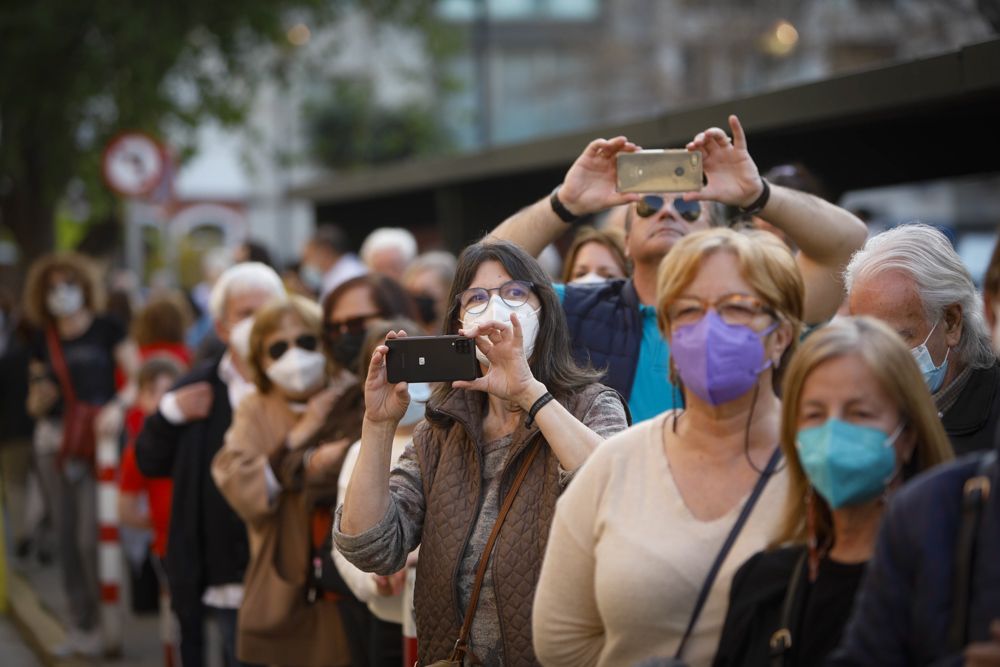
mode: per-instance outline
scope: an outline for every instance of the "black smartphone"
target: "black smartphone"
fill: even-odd
[[[386,340],[388,350],[386,362],[387,381],[391,383],[406,382],[448,382],[458,380],[473,380],[478,376],[479,366],[475,351],[475,344],[473,340],[460,335],[444,335],[440,336],[411,336]]]

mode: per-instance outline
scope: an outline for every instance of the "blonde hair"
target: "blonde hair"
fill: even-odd
[[[938,417],[936,408],[918,367],[909,349],[899,336],[883,322],[871,317],[841,318],[810,335],[793,358],[786,374],[781,426],[781,445],[787,464],[790,482],[780,533],[774,545],[807,542],[806,499],[810,484],[799,460],[796,444],[802,389],[809,376],[819,365],[834,359],[854,355],[861,359],[886,394],[894,399],[906,429],[914,433],[916,442],[912,467],[903,469],[904,478],[953,458],[952,448]],[[833,528],[830,507],[817,493],[813,495],[816,540],[821,545],[832,537]]]
[[[675,243],[660,264],[657,280],[657,322],[662,335],[667,338],[669,332],[668,307],[696,278],[705,259],[718,252],[727,252],[733,256],[741,274],[765,304],[792,327],[791,341],[774,373],[775,388],[779,385],[780,377],[788,359],[796,348],[801,330],[804,305],[804,287],[800,271],[788,248],[772,234],[756,231],[737,232],[727,228],[714,228],[689,234]]]
[[[256,313],[250,335],[248,360],[256,387],[262,394],[270,391],[272,384],[263,367],[264,356],[263,341],[271,334],[280,328],[286,315],[290,315],[298,319],[306,330],[317,337],[317,350],[319,350],[322,326],[322,308],[311,299],[297,295],[290,295],[272,300]]]
[[[55,272],[65,272],[80,285],[84,295],[84,305],[92,313],[99,313],[103,311],[106,297],[104,289],[97,276],[97,271],[92,262],[83,255],[75,252],[58,252],[41,257],[32,264],[29,270],[24,290],[23,305],[26,317],[35,327],[44,328],[54,324],[55,318],[50,314],[46,303],[51,275]]]
[[[577,256],[582,248],[589,243],[596,243],[606,248],[610,253],[625,277],[629,277],[630,271],[628,259],[625,254],[624,233],[617,229],[598,229],[591,227],[584,227],[575,236],[572,244],[567,252],[563,268],[562,282],[568,285],[573,279],[573,271]]]

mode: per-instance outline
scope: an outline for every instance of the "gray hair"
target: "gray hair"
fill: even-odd
[[[209,301],[209,310],[214,321],[221,321],[225,314],[225,310],[228,299],[234,294],[255,290],[266,290],[272,292],[275,297],[286,297],[286,291],[280,277],[271,267],[259,262],[242,262],[227,269],[219,276],[212,289]]]
[[[399,250],[406,264],[412,261],[417,255],[417,243],[412,233],[403,228],[396,228],[385,227],[375,229],[365,239],[359,251],[361,258],[366,264],[370,264],[373,254],[383,249],[395,249]]]
[[[968,270],[946,236],[935,228],[924,224],[914,223],[899,226],[869,238],[864,247],[853,255],[845,271],[845,287],[849,294],[857,280],[869,278],[890,270],[899,270],[910,276],[916,285],[928,322],[937,321],[947,306],[958,303],[962,308],[963,330],[955,354],[972,368],[985,368],[994,365],[996,358],[982,311],[981,299]]]

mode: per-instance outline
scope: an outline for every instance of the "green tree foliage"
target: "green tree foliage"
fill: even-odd
[[[305,110],[314,157],[329,167],[345,169],[381,164],[417,155],[426,155],[443,151],[447,146],[446,136],[440,127],[431,107],[410,105],[393,108],[380,107],[376,102],[371,84],[363,80],[340,80],[332,83],[329,97],[319,102],[308,105]]]
[[[11,230],[26,262],[52,248],[54,208],[71,178],[78,177],[98,184],[100,153],[110,138],[123,129],[137,129],[159,134],[164,127],[191,128],[210,118],[232,126],[242,121],[259,77],[276,73],[261,70],[271,49],[290,48],[285,36],[291,16],[306,16],[313,25],[333,20],[344,11],[365,11],[376,20],[391,20],[410,25],[427,23],[433,1],[429,0],[175,0],[168,2],[124,3],[111,0],[34,0],[8,3],[0,10],[0,223]],[[97,206],[96,215],[109,211],[111,196],[104,192],[104,212]]]

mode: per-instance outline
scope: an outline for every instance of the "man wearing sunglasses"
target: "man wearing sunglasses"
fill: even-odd
[[[722,129],[714,127],[698,134],[687,146],[688,150],[701,150],[707,185],[699,192],[653,195],[617,193],[616,154],[641,150],[624,137],[593,140],[569,169],[562,184],[550,195],[513,215],[494,230],[493,235],[519,244],[535,255],[584,217],[617,206],[626,206],[626,252],[635,267],[631,279],[591,285],[557,286],[569,324],[576,358],[608,369],[604,383],[617,389],[628,401],[635,421],[647,419],[675,406],[680,397],[668,380],[669,351],[656,326],[655,304],[657,271],[661,261],[679,237],[723,222],[712,218],[710,202],[737,207],[746,215],[756,215],[785,233],[798,249],[796,259],[805,281],[805,323],[821,323],[834,315],[843,295],[842,272],[852,253],[865,243],[867,227],[850,212],[811,195],[765,182],[748,151],[744,132],[736,116],[728,117],[733,140]]]

